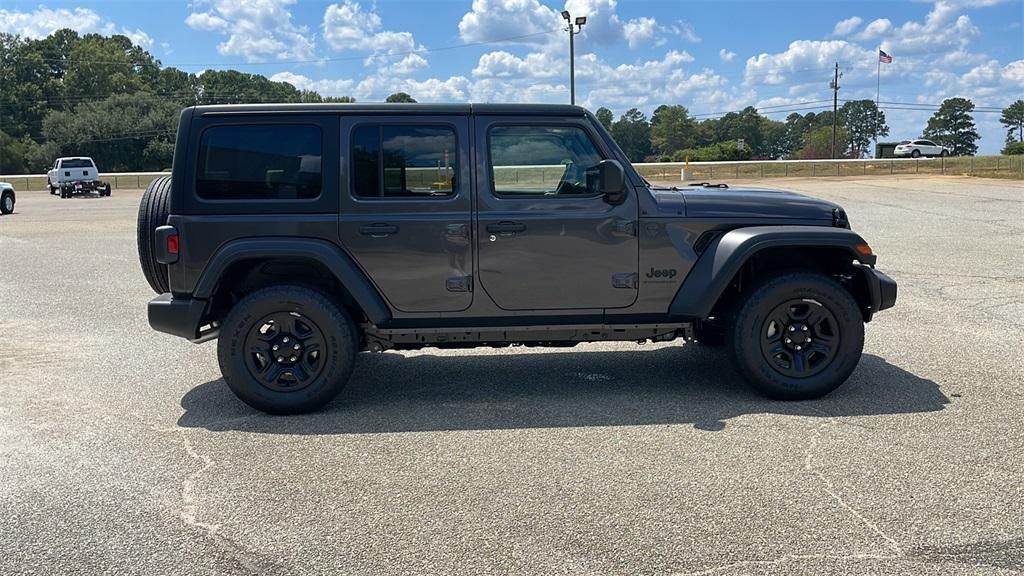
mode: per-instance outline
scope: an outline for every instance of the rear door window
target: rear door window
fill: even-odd
[[[197,170],[196,191],[200,198],[212,200],[307,200],[319,197],[322,189],[323,132],[319,126],[302,124],[249,124],[212,126],[202,132]]]
[[[352,194],[359,199],[423,198],[451,197],[455,193],[458,151],[455,132],[452,127],[427,125],[406,126],[398,125],[363,125],[355,128],[352,133]]]

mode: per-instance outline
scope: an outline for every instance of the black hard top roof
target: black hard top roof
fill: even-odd
[[[431,104],[409,103],[283,103],[281,104],[251,104],[205,105],[195,107],[196,114],[201,115],[282,113],[311,113],[417,115],[495,115],[556,116],[584,116],[587,110],[578,106],[558,104]]]

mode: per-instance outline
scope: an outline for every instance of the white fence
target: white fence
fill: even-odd
[[[741,161],[638,163],[633,165],[645,178],[663,181],[698,181],[716,179],[754,179],[778,177],[847,177],[889,175],[960,175],[1001,178],[1024,179],[1024,156],[979,156],[975,157],[855,159]],[[565,166],[499,166],[496,177],[509,182],[540,180],[545,182],[549,177],[560,178]],[[168,172],[131,172],[127,173],[101,173],[100,178],[109,181],[115,189],[144,189],[154,178],[171,174]],[[18,190],[46,190],[46,174],[0,175],[0,181],[9,182]],[[434,168],[417,169],[424,172],[437,172]]]

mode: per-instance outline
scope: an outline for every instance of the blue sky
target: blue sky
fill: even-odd
[[[828,83],[836,60],[844,74],[839,98],[875,98],[876,50],[880,45],[895,58],[892,65],[882,65],[881,101],[933,105],[952,95],[972,98],[978,106],[1001,108],[1024,95],[1024,0],[750,2],[594,0],[339,1],[247,0],[48,2],[5,0],[0,11],[0,30],[38,38],[61,26],[86,32],[125,33],[148,48],[163,63],[191,71],[233,67],[333,95],[351,95],[362,101],[376,101],[402,89],[421,101],[568,102],[568,39],[558,13],[564,9],[589,19],[577,41],[577,101],[592,109],[605,105],[618,115],[634,106],[649,114],[659,103],[683,104],[695,115],[713,115],[754,105],[773,118],[782,119],[791,111],[816,111],[830,108]],[[899,110],[883,103],[894,139],[918,136],[931,113],[926,110]],[[996,112],[975,114],[982,136],[981,153],[995,153],[1002,147],[1005,134]]]

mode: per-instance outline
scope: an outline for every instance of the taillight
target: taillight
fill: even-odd
[[[165,225],[156,228],[154,232],[155,236],[153,244],[156,253],[155,256],[156,261],[161,264],[172,264],[178,261],[180,247],[179,236],[175,227],[169,225]]]

